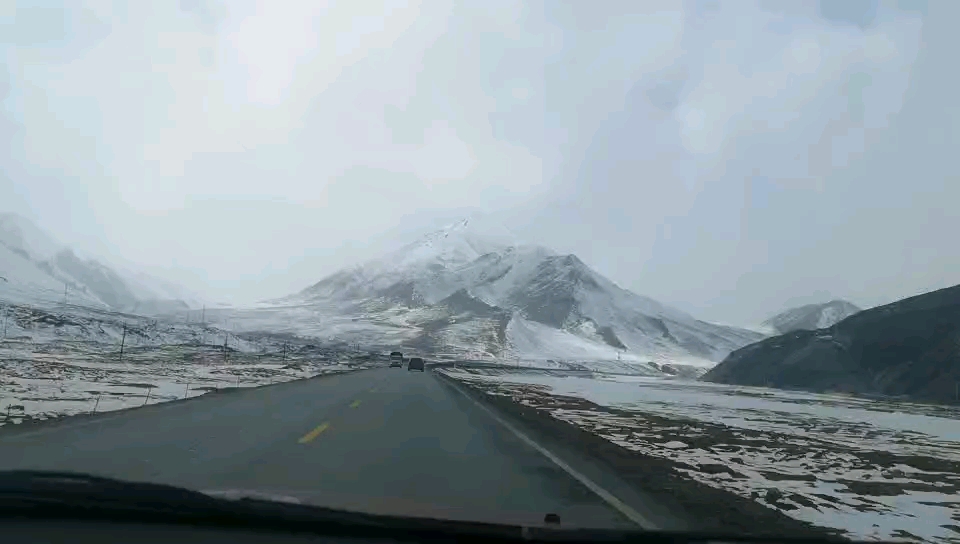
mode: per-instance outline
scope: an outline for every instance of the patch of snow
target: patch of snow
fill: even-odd
[[[506,332],[510,356],[531,360],[544,360],[549,359],[572,360],[586,359],[595,360],[617,360],[618,349],[590,341],[566,331],[514,316],[509,323]],[[633,353],[621,355],[626,361],[641,364],[646,363],[649,359]]]
[[[75,291],[65,296],[65,283],[55,278],[33,261],[16,252],[6,245],[0,244],[0,300],[23,303],[34,302],[61,302],[65,299],[100,306],[104,305],[99,300],[84,293]]]
[[[642,373],[650,374],[648,363],[667,364],[678,366],[691,366],[706,370],[716,365],[712,361],[680,353],[666,351],[634,352],[626,352],[600,342],[588,340],[564,330],[551,327],[515,316],[507,326],[507,339],[509,347],[507,358],[523,359],[529,361],[545,360],[582,361],[589,365],[617,363],[624,368],[630,370],[629,374]]]
[[[25,419],[46,419],[84,413],[114,411],[139,406],[198,396],[222,389],[254,387],[363,368],[341,362],[305,361],[295,364],[289,361],[227,363],[216,361],[187,364],[161,358],[149,361],[140,360],[133,362],[104,361],[90,362],[88,354],[62,354],[52,355],[14,350],[10,344],[4,344],[0,351],[0,406],[0,425],[18,423]]]
[[[841,395],[819,394],[642,377],[608,376],[599,379],[543,374],[506,373],[491,379],[462,370],[450,376],[489,388],[490,394],[509,394],[530,406],[538,406],[537,394],[580,398],[619,410],[615,413],[578,409],[550,408],[554,417],[575,424],[632,451],[672,461],[678,472],[701,482],[758,501],[785,514],[818,525],[844,530],[851,538],[902,539],[930,542],[951,542],[956,539],[960,505],[956,498],[960,488],[960,408],[858,398]],[[702,467],[725,467],[721,472]]]
[[[601,405],[638,410],[653,410],[674,416],[724,424],[728,426],[767,432],[802,434],[812,421],[827,429],[837,425],[849,430],[849,434],[838,431],[830,439],[851,446],[869,445],[873,449],[904,453],[945,455],[960,462],[960,409],[901,402],[885,402],[842,395],[774,390],[760,387],[734,386],[704,382],[671,381],[658,378],[608,376],[601,380],[575,378],[552,378],[514,376],[513,381],[548,386],[558,394],[581,397]],[[903,432],[916,436],[908,444],[901,444],[892,437]],[[931,450],[925,449],[926,440],[918,437],[929,437]],[[802,419],[807,424],[797,427],[797,419]],[[942,443],[951,444],[953,448],[943,449]]]

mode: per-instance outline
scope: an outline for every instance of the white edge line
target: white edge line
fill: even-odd
[[[581,473],[576,470],[528,436],[504,420],[488,408],[462,390],[459,385],[451,383],[456,390],[499,423],[528,445],[536,450],[611,506],[631,521],[646,530],[657,530],[655,524]]]

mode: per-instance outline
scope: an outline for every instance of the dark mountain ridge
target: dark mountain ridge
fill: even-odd
[[[919,295],[857,313],[828,328],[813,330],[800,330],[766,339],[734,351],[701,378],[707,381],[732,384],[883,395],[939,402],[958,402],[960,383],[960,285]]]

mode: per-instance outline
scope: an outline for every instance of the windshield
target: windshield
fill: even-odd
[[[49,3],[0,0],[0,469],[56,470],[181,486],[222,496],[259,496],[372,513],[514,524],[956,542],[960,539],[960,219],[958,71],[960,3],[952,0],[686,1],[243,1],[207,0]]]

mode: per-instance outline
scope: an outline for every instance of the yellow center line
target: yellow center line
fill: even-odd
[[[359,400],[354,400],[350,405],[351,408],[357,408],[361,403],[361,401]]]
[[[314,440],[318,436],[330,427],[329,422],[325,422],[320,425],[299,439],[299,444],[305,444],[310,442]]]

